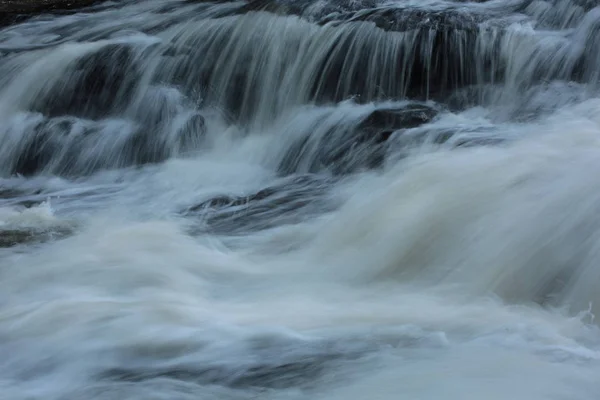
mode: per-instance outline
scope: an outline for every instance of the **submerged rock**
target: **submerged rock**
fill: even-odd
[[[231,374],[229,368],[216,366],[203,368],[173,369],[148,368],[136,370],[123,368],[116,368],[105,372],[101,378],[124,382],[135,383],[164,379],[193,382],[200,384],[206,384],[221,385],[238,389],[257,388],[281,389],[295,387],[318,378],[326,368],[327,365],[341,356],[334,357],[321,356],[323,357],[276,365],[272,365],[267,363],[250,367],[241,373]]]
[[[68,228],[40,230],[32,229],[0,229],[0,248],[8,248],[24,244],[41,243],[66,237],[72,234],[73,230]]]
[[[41,190],[28,191],[16,188],[4,188],[0,187],[0,200],[4,200],[17,198],[33,194],[40,194]]]
[[[303,137],[290,147],[279,164],[278,171],[283,176],[297,173],[317,173],[326,172],[335,175],[343,175],[382,167],[387,157],[396,159],[406,156],[416,147],[427,145],[442,145],[452,148],[499,145],[508,141],[506,137],[498,136],[496,131],[491,127],[460,127],[452,128],[440,127],[429,123],[434,122],[442,109],[422,103],[410,103],[404,106],[379,108],[366,115],[351,126],[345,125],[333,128],[318,137],[313,134]]]
[[[348,35],[342,35],[319,67],[315,68],[321,78],[315,84],[312,95],[315,100],[339,101],[352,96],[360,96],[360,100],[365,102],[387,98],[413,98],[428,99],[446,95],[450,91],[467,85],[500,80],[504,68],[498,53],[500,41],[481,42],[480,38],[486,31],[495,32],[491,37],[500,39],[504,28],[500,22],[489,23],[497,17],[509,15],[517,10],[518,6],[508,6],[502,9],[490,9],[456,6],[450,3],[441,9],[428,9],[412,5],[398,4],[382,6],[372,1],[333,1],[329,2],[276,0],[254,0],[238,10],[238,15],[253,11],[262,11],[280,15],[295,15],[320,25],[348,31]],[[376,69],[369,72],[374,59],[378,59]],[[489,24],[484,30],[480,27],[485,20]],[[385,49],[386,55],[378,54],[378,49]],[[379,86],[379,92],[374,90],[374,85]],[[377,33],[373,28],[377,28],[383,32]]]
[[[388,100],[441,98],[454,90],[471,84],[499,80],[503,71],[498,52],[503,28],[490,23],[490,40],[480,40],[485,31],[480,29],[480,23],[491,17],[486,12],[469,7],[429,10],[412,6],[378,6],[374,1],[333,1],[329,2],[260,0],[254,1],[210,20],[202,30],[193,31],[165,46],[161,53],[163,63],[158,67],[156,79],[203,93],[206,99],[230,113],[240,123],[250,122],[257,112],[277,114],[291,102],[324,104],[352,98],[359,103]],[[297,83],[301,87],[282,88],[281,84]],[[300,18],[287,18],[292,15]]]
[[[237,234],[245,232],[262,230],[281,225],[300,222],[310,215],[316,215],[336,208],[335,203],[326,197],[333,179],[325,176],[309,175],[302,175],[289,178],[253,193],[241,196],[224,194],[215,196],[189,207],[182,211],[183,215],[201,217],[206,225],[209,232],[220,234]]]
[[[198,150],[203,145],[206,132],[205,119],[201,113],[175,107],[169,111],[163,103],[156,109],[145,108],[149,114],[141,113],[136,120],[114,119],[104,119],[95,121],[73,117],[65,117],[45,118],[35,114],[30,115],[32,122],[7,129],[7,134],[11,135],[14,142],[5,155],[5,163],[1,172],[8,176],[15,175],[31,176],[44,172],[65,176],[86,175],[104,168],[116,168],[162,162],[171,157]]]
[[[30,130],[25,130],[22,136],[21,145],[14,157],[15,161],[11,171],[11,175],[16,174],[29,176],[41,171],[47,167],[51,162],[53,158],[59,157],[59,153],[63,151],[67,141],[66,139],[71,132],[73,128],[75,121],[69,118],[61,118],[45,120],[37,124]]]
[[[319,138],[304,137],[291,147],[281,161],[278,168],[279,173],[283,175],[298,173],[329,171],[335,175],[348,174],[358,170],[376,168],[382,165],[386,151],[386,142],[396,130],[413,128],[429,122],[438,115],[439,109],[420,103],[411,103],[405,106],[376,109],[353,126],[334,127]]]
[[[23,21],[35,15],[47,13],[69,12],[96,4],[103,0],[0,0],[0,29],[4,26]]]
[[[392,132],[399,129],[407,129],[416,127],[429,122],[438,115],[439,110],[433,107],[418,103],[413,103],[403,107],[394,107],[377,109],[371,113],[361,122],[357,128],[359,131],[373,133],[377,132],[380,136],[379,140],[386,140],[385,138],[389,137]],[[374,135],[367,135],[371,137]]]
[[[52,87],[48,92],[33,104],[32,110],[51,117],[68,115],[96,119],[104,117],[122,110],[131,100],[141,73],[141,65],[138,55],[133,47],[127,44],[109,44],[97,51],[81,58],[68,68],[66,72]]]

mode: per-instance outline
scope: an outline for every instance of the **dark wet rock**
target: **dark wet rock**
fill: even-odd
[[[383,100],[412,98],[417,99],[439,98],[458,88],[475,83],[501,79],[502,65],[498,59],[500,39],[496,50],[490,49],[488,54],[482,54],[481,43],[477,43],[480,32],[480,22],[489,17],[482,12],[473,12],[468,8],[434,11],[416,7],[392,8],[377,7],[373,1],[334,1],[330,2],[261,0],[249,2],[234,12],[241,15],[239,24],[225,24],[211,34],[199,33],[167,46],[162,51],[164,62],[159,68],[156,79],[203,93],[207,99],[231,113],[233,118],[243,123],[251,119],[260,105],[269,100],[261,89],[267,79],[274,79],[296,69],[301,61],[309,69],[313,78],[305,87],[307,100],[320,104],[340,101],[352,98],[361,103]],[[256,60],[270,50],[266,41],[271,40],[270,34],[257,27],[255,34],[250,31],[255,16],[254,10],[280,15],[297,15],[304,19],[326,27],[331,35],[333,31],[340,31],[339,40],[332,42],[330,48],[321,48],[317,42],[304,43],[311,35],[296,38],[286,33],[286,44],[279,59],[281,65],[269,64],[271,76],[262,76],[256,67]],[[256,41],[245,42],[243,48],[235,45],[242,25],[256,36]],[[307,56],[315,60],[296,58],[299,49],[310,45],[316,52]],[[229,58],[236,60],[232,65],[225,64]]]
[[[180,0],[180,2],[174,4],[178,5],[177,4],[181,5],[182,4],[195,4],[214,3],[229,3],[234,2],[239,0]]]
[[[66,237],[73,233],[72,229],[66,228],[61,228],[59,229],[38,230],[34,229],[0,229],[0,248],[8,248],[20,245],[38,243],[42,243]]]
[[[301,222],[308,216],[320,214],[336,207],[333,201],[326,198],[332,182],[331,178],[314,175],[303,175],[289,178],[253,193],[242,196],[224,194],[215,196],[190,207],[182,211],[183,215],[201,217],[210,232],[220,234],[233,234],[268,229],[276,226]]]
[[[571,69],[573,80],[580,82],[588,82],[595,86],[597,90],[599,86],[598,83],[600,80],[600,7],[586,15],[586,22],[574,33],[578,38],[577,48],[579,49],[579,57],[574,62],[564,64]]]
[[[282,2],[270,0],[251,0],[234,13],[239,14],[244,14],[250,12],[259,12],[261,11],[284,15],[301,15],[305,6],[302,1],[296,2]]]
[[[479,28],[477,24],[486,20],[487,15],[449,9],[441,11],[437,11],[429,9],[415,8],[376,8],[369,10],[363,10],[342,15],[334,15],[323,19],[319,23],[339,22],[357,22],[361,21],[374,23],[378,27],[386,31],[403,32],[421,29],[434,29],[448,32],[452,30],[457,30],[469,32],[474,32]]]
[[[195,113],[191,115],[177,134],[179,141],[179,147],[182,151],[195,150],[201,147],[206,134],[206,119],[199,113]]]
[[[266,388],[281,389],[300,386],[317,378],[323,373],[326,362],[331,361],[326,356],[322,359],[306,360],[277,365],[252,366],[240,374],[231,374],[229,368],[208,367],[204,369],[197,368],[181,369],[155,369],[139,370],[113,369],[103,374],[104,379],[138,383],[158,379],[164,379],[194,382],[201,384],[213,384],[236,388]]]
[[[280,15],[296,15],[319,24],[344,29],[359,23],[368,23],[384,31],[411,33],[412,46],[398,48],[398,59],[396,71],[385,71],[383,59],[376,62],[382,73],[390,75],[390,81],[403,82],[403,84],[385,86],[374,80],[366,81],[369,62],[373,60],[373,52],[368,48],[379,43],[356,45],[359,36],[342,37],[318,70],[320,75],[313,89],[313,98],[318,101],[338,101],[355,95],[360,102],[389,98],[423,98],[439,100],[455,90],[470,85],[503,82],[507,60],[500,50],[506,27],[515,22],[540,18],[536,26],[543,23],[550,15],[538,16],[524,12],[533,2],[529,0],[485,6],[464,6],[456,2],[448,2],[436,8],[417,7],[400,2],[393,5],[377,6],[367,1],[333,1],[324,3],[316,1],[261,0],[250,2],[239,13],[260,10]],[[544,56],[548,49],[542,42],[544,35],[540,35],[540,46],[531,46],[532,66],[528,83],[535,84],[559,78],[584,82],[597,82],[599,62],[594,51],[583,52],[580,56],[565,53],[562,68],[556,68],[557,60],[545,60]],[[558,30],[572,7],[583,10],[580,17],[592,18],[597,1],[557,0],[544,2],[553,8]],[[595,49],[600,42],[594,29],[576,34],[586,38],[585,49]],[[525,89],[529,85],[525,84],[518,87]],[[393,51],[388,51],[389,57],[393,57]],[[349,71],[348,65],[357,66]]]
[[[482,128],[460,129],[456,128],[450,129],[438,129],[426,130],[414,132],[412,136],[413,144],[420,144],[429,143],[439,145],[447,145],[454,148],[490,146],[496,146],[504,143],[508,140],[504,137],[495,136],[495,132],[493,128]]]
[[[11,174],[19,174],[25,176],[30,176],[45,169],[60,152],[64,149],[66,138],[70,133],[74,123],[73,119],[65,119],[61,118],[42,121],[34,126],[31,132],[25,132],[22,146],[19,150]]]
[[[147,129],[139,129],[127,139],[119,151],[121,155],[119,160],[111,166],[113,167],[136,166],[159,163],[165,161],[171,157],[198,150],[202,145],[205,134],[204,118],[201,115],[197,114],[187,121],[182,128],[177,131],[172,137],[167,130],[172,127],[154,127]]]
[[[34,239],[35,235],[34,233],[29,231],[13,230],[0,230],[0,248],[4,248],[11,247],[16,245],[30,242]]]
[[[468,85],[489,80],[500,79],[502,70],[498,61],[495,68],[477,56],[477,43],[480,33],[478,25],[483,19],[481,16],[447,11],[437,13],[424,10],[409,9],[365,10],[344,19],[336,16],[326,22],[339,26],[358,23],[371,23],[384,31],[405,32],[405,37],[395,50],[398,54],[395,71],[382,68],[382,72],[388,75],[387,80],[392,83],[381,87],[381,93],[373,92],[372,83],[363,78],[373,56],[373,49],[356,49],[351,40],[339,44],[341,51],[333,53],[325,62],[323,69],[327,74],[322,82],[336,82],[343,78],[352,83],[350,91],[359,95],[362,101],[385,98],[438,98],[451,91]],[[343,73],[348,53],[359,58],[357,66],[350,77]],[[315,97],[326,96],[333,91],[326,85],[315,89]],[[334,92],[333,100],[339,100],[344,93]]]
[[[594,8],[600,6],[600,1],[598,0],[570,0],[573,4],[583,8],[585,11],[589,11]],[[560,1],[558,0],[554,0],[554,3],[558,3]]]
[[[4,26],[23,21],[33,16],[43,14],[52,14],[73,11],[93,5],[102,2],[102,0],[0,0],[0,29]]]
[[[191,101],[174,88],[162,87],[156,87],[148,90],[136,110],[134,119],[139,122],[139,129],[124,143],[123,154],[126,165],[140,165],[161,162],[182,152],[199,150],[206,135],[206,120],[199,112],[190,113],[180,127],[175,124],[181,118],[181,114],[193,109],[194,105]]]
[[[32,194],[37,194],[41,193],[41,190],[37,190],[32,192],[15,188],[4,188],[0,187],[0,200],[3,200],[16,198]]]
[[[521,122],[532,121],[551,114],[564,107],[584,101],[591,95],[584,85],[574,82],[552,81],[534,85],[527,89],[522,91],[519,96],[511,96],[509,101],[503,101],[507,99],[503,85],[488,85],[484,87],[468,87],[455,92],[443,101],[450,111],[457,112],[474,107],[488,107],[490,111],[489,119],[498,122],[514,121]]]
[[[257,82],[257,75],[256,70],[252,75],[248,68],[254,55],[249,49],[241,49],[235,56],[245,55],[245,58],[238,58],[234,67],[234,73],[228,77],[223,77],[223,65],[218,63],[224,49],[231,37],[224,35],[215,35],[205,42],[207,43],[195,44],[193,40],[180,46],[167,48],[164,56],[164,62],[160,67],[155,78],[157,82],[165,81],[186,91],[186,95],[193,97],[200,92],[207,102],[220,108],[238,122],[242,123],[250,121],[256,110],[264,99],[260,98],[259,85],[265,82]]]
[[[406,157],[416,148],[424,146],[442,146],[448,149],[455,149],[472,147],[497,146],[507,143],[510,140],[505,136],[499,135],[493,126],[443,128],[432,126],[426,126],[404,131],[394,135],[388,142],[386,157],[393,161]]]
[[[141,383],[160,379],[164,381],[175,380],[205,385],[210,384],[239,389],[258,388],[268,389],[303,388],[313,386],[315,381],[329,369],[337,367],[339,362],[348,363],[358,360],[368,353],[378,349],[379,345],[363,341],[340,341],[318,340],[306,341],[271,336],[251,339],[236,348],[241,354],[236,358],[242,362],[231,362],[217,359],[208,361],[201,354],[205,352],[205,348],[197,349],[194,343],[187,342],[185,346],[172,346],[166,349],[159,344],[155,344],[141,355],[136,351],[124,349],[127,360],[98,374],[101,380]]]
[[[278,171],[283,175],[298,173],[312,173],[327,172],[337,176],[382,167],[388,157],[398,159],[408,155],[412,149],[425,145],[442,145],[453,148],[484,146],[496,146],[506,142],[507,138],[498,135],[492,126],[442,128],[427,124],[436,118],[441,109],[421,103],[411,103],[403,107],[380,108],[367,115],[352,126],[344,126],[333,129],[319,137],[305,137],[298,141],[289,149],[280,163]]]
[[[505,8],[502,12],[462,7],[450,7],[440,10],[427,9],[420,7],[398,5],[381,7],[370,1],[334,1],[325,3],[313,1],[255,0],[236,11],[241,15],[253,11],[263,11],[279,15],[296,15],[311,22],[346,31],[334,45],[326,56],[320,58],[322,64],[314,67],[315,80],[311,89],[312,100],[319,102],[336,102],[352,97],[363,103],[375,100],[411,98],[416,99],[429,99],[443,97],[453,90],[472,84],[498,80],[502,78],[503,66],[499,57],[500,39],[484,51],[478,41],[482,33],[481,23],[500,14],[510,14],[513,10]],[[247,83],[244,71],[232,86],[234,93],[244,93]],[[488,25],[487,30],[497,31],[500,38],[503,28],[499,23]],[[377,49],[385,43],[386,49],[385,54],[378,54]],[[400,41],[397,34],[385,34],[388,32],[403,33],[405,37]]]
[[[114,141],[118,143],[118,139],[107,137],[107,134],[114,133],[106,130],[102,123],[97,124],[93,121],[82,120],[72,117],[59,117],[55,118],[44,119],[31,127],[23,130],[19,146],[15,148],[11,157],[12,161],[8,175],[21,175],[27,177],[42,173],[51,173],[57,175],[71,175],[88,174],[102,167],[121,166],[115,162],[111,166],[109,162],[117,160],[121,162],[122,158],[109,153],[115,149]]]
[[[451,93],[442,100],[443,104],[452,112],[457,112],[477,106],[488,106],[493,104],[494,100],[498,98],[503,89],[503,85],[477,85],[467,86]]]
[[[290,189],[290,185],[299,185],[294,190],[294,196],[285,196],[280,199],[273,205],[289,202],[303,192],[298,189],[303,189],[313,183],[312,177],[305,176],[296,177],[284,184],[266,188],[258,191],[247,196],[243,196],[239,197],[223,195],[214,197],[197,205],[191,207],[187,209],[186,213],[196,212],[208,209],[217,209],[240,206],[246,206],[253,202],[268,200],[277,194]]]
[[[414,103],[403,107],[395,107],[377,109],[370,114],[359,125],[357,129],[363,132],[368,132],[372,133],[379,132],[392,132],[399,129],[403,129],[414,128],[430,121],[437,116],[439,110],[435,108],[422,104]],[[389,133],[383,136],[389,137]]]
[[[355,125],[351,126],[337,127],[318,138],[306,137],[300,140],[290,148],[280,163],[278,169],[279,173],[283,175],[306,172],[315,173],[325,170],[337,175],[352,173],[362,169],[373,169],[382,165],[387,148],[386,144],[391,135],[397,130],[413,128],[429,122],[438,114],[439,110],[431,106],[419,103],[412,103],[402,107],[376,109]]]
[[[255,11],[269,12],[280,15],[295,15],[303,17],[313,21],[326,22],[325,17],[332,17],[337,16],[342,17],[354,12],[363,10],[374,9],[378,7],[379,2],[375,0],[333,0],[324,2],[316,0],[249,0],[246,5],[240,8],[236,13],[240,14]]]
[[[383,29],[391,31],[402,31],[414,29],[421,27],[432,27],[445,25],[459,28],[469,21],[480,22],[496,16],[520,12],[530,4],[533,0],[523,0],[523,2],[484,8],[464,7],[463,3],[485,3],[490,0],[463,0],[448,2],[437,7],[420,7],[402,2],[397,2],[393,4],[383,4],[375,0],[330,0],[325,2],[318,0],[249,0],[246,5],[235,11],[236,15],[254,11],[268,12],[280,15],[294,15],[323,24],[330,22],[363,21],[373,22]],[[589,2],[593,0],[573,0],[577,2]]]
[[[459,139],[454,143],[455,147],[471,147],[492,146],[497,146],[506,143],[506,139],[498,137],[480,137],[478,138],[463,138]]]
[[[55,85],[50,90],[46,96],[40,99],[33,105],[32,109],[50,117],[69,115],[94,119],[102,118],[123,109],[130,101],[134,93],[141,71],[140,61],[135,51],[129,44],[110,44],[95,52],[85,56],[75,62]]]
[[[308,17],[309,15],[313,17],[328,15],[337,12],[348,12],[376,6],[376,2],[372,0],[366,1],[332,1],[322,2],[319,6],[317,14],[310,14],[307,12],[316,2],[312,0],[287,1],[277,0],[250,0],[243,6],[234,13],[239,14],[244,14],[250,12],[268,12],[280,15],[295,15]]]
[[[401,2],[382,6],[369,1],[255,0],[235,11],[239,14],[261,11],[279,15],[294,15],[323,26],[345,32],[326,54],[315,54],[320,65],[312,66],[315,78],[310,89],[311,100],[318,103],[342,101],[351,97],[362,103],[387,99],[443,99],[454,91],[468,86],[502,82],[505,77],[507,63],[512,61],[500,52],[506,28],[516,22],[531,21],[538,17],[526,15],[526,8],[532,4],[530,0],[482,6],[465,6],[459,2],[448,2],[437,7],[419,7]],[[598,82],[600,62],[594,51],[582,51],[581,55],[563,53],[562,68],[556,68],[557,60],[545,58],[549,48],[543,44],[545,35],[539,35],[539,47],[531,43],[532,62],[523,83],[515,86],[515,90],[526,90],[529,86],[556,79]],[[242,95],[251,92],[252,80],[244,69],[250,62],[241,62],[225,96],[232,103],[224,105],[235,111],[244,108],[234,101],[243,99]],[[582,8],[582,18],[592,19],[594,11],[589,8],[597,2],[578,1],[558,0],[546,3],[555,10],[555,19],[561,24],[570,6]],[[585,28],[589,30],[573,33],[586,38],[585,49],[596,49],[600,40],[595,28]],[[387,46],[384,54],[378,54],[376,49]],[[208,73],[206,87],[210,87],[212,77]],[[253,99],[247,100],[245,105],[258,103]],[[547,14],[539,20],[550,18]]]
[[[195,105],[173,88],[148,90],[148,94],[139,104],[137,111],[123,118],[92,120],[68,116],[45,118],[38,114],[31,114],[28,124],[8,128],[7,133],[14,136],[11,156],[7,158],[4,174],[30,176],[45,172],[63,176],[86,175],[103,168],[116,168],[162,162],[171,157],[197,151],[202,147],[206,134],[206,121],[202,114],[194,109]]]

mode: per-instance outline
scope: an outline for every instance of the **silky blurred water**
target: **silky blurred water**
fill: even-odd
[[[280,13],[247,11],[245,2],[148,1],[107,3],[69,15],[37,17],[0,30],[0,398],[5,399],[509,399],[596,399],[600,393],[600,333],[594,316],[600,300],[600,190],[595,173],[600,167],[600,100],[598,96],[598,10],[585,2],[563,1],[460,2],[294,3],[303,10]],[[372,11],[422,13],[386,30],[364,17]],[[372,142],[355,133],[372,128],[392,112],[410,116]]]

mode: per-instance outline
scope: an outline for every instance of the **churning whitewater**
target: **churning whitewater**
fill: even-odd
[[[116,0],[69,12],[29,16],[0,26],[0,398],[10,400],[216,399],[331,400],[365,399],[480,400],[597,400],[600,394],[600,330],[595,315],[600,311],[600,86],[600,4],[593,0],[248,0]]]

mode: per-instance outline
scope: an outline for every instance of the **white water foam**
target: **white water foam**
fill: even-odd
[[[182,5],[180,9],[157,11],[164,3],[152,1],[103,12],[27,22],[4,33],[9,56],[1,68],[33,62],[0,94],[0,109],[7,117],[0,155],[12,154],[8,144],[22,140],[16,129],[47,117],[26,109],[70,64],[110,42],[128,40],[144,46],[182,34],[175,43],[234,33],[225,54],[242,54],[251,39],[244,31],[258,25],[256,36],[283,39],[258,46],[265,54],[246,65],[264,85],[259,88],[256,120],[246,124],[228,115],[228,110],[205,108],[179,92],[179,87],[149,83],[160,64],[155,53],[142,53],[153,60],[137,82],[138,91],[119,118],[134,125],[156,115],[144,115],[145,105],[167,104],[161,133],[172,139],[183,118],[199,107],[206,123],[201,146],[171,154],[162,162],[55,177],[51,168],[41,168],[34,177],[6,176],[0,182],[0,230],[51,231],[69,226],[67,233],[43,242],[25,243],[0,251],[0,398],[13,399],[357,399],[453,399],[595,400],[600,392],[600,332],[597,321],[600,275],[600,192],[594,173],[600,166],[600,102],[594,98],[592,67],[579,84],[554,83],[532,94],[525,118],[510,119],[521,107],[512,95],[531,83],[534,66],[552,61],[566,69],[580,49],[568,47],[574,37],[543,33],[527,23],[511,26],[501,49],[510,60],[507,85],[491,103],[453,112],[442,108],[430,122],[389,133],[390,150],[381,168],[336,176],[327,165],[308,175],[324,142],[352,129],[377,110],[401,109],[409,103],[401,99],[323,104],[305,98],[316,68],[315,58],[296,63],[284,83],[300,85],[274,94],[281,82],[265,80],[277,70],[283,44],[297,39],[324,57],[338,38],[358,30],[363,34],[354,45],[372,40],[379,55],[403,34],[393,34],[393,40],[367,22],[337,31],[334,24],[321,26],[297,17],[275,16],[263,13],[216,18],[240,4]],[[562,13],[568,17],[560,28],[578,26],[572,33],[589,32],[594,12],[562,2],[535,3],[523,11],[551,27]],[[13,48],[39,43],[18,38],[53,28],[72,29],[82,20],[91,22],[89,29],[64,34],[73,42],[17,54]],[[295,172],[325,181],[308,181],[305,192],[278,169],[287,152],[305,137],[309,141]],[[108,134],[100,146],[87,148],[101,166],[121,167],[118,141]],[[302,202],[318,200],[320,209],[282,207],[283,200],[295,196]],[[210,231],[222,202],[230,230]],[[519,5],[494,2],[483,4],[462,3],[459,7],[495,10]],[[461,140],[492,139],[503,139],[492,146],[459,147]],[[220,70],[213,83],[223,89],[233,70]],[[74,125],[98,123],[94,118],[80,117]],[[193,22],[183,22],[195,6],[200,7]],[[256,194],[276,186],[276,197]],[[455,135],[443,142],[436,139],[450,129]],[[125,35],[126,26],[145,34]],[[124,133],[121,125],[102,133]],[[536,49],[534,63],[524,49]],[[427,5],[439,12],[443,1]],[[310,11],[318,14],[324,6],[317,3]],[[194,213],[185,211],[208,201]]]

